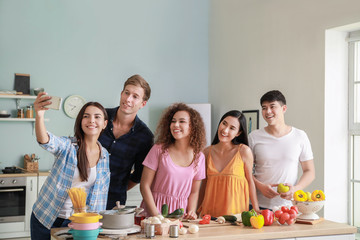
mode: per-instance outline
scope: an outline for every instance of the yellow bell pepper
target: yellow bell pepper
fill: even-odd
[[[312,202],[313,201],[311,197],[311,192],[306,192],[307,196],[307,201]]]
[[[303,190],[299,190],[295,192],[293,196],[294,200],[297,201],[307,201],[308,197],[307,199],[307,195]]]
[[[259,229],[263,227],[264,225],[264,216],[260,214],[255,213],[255,216],[253,216],[250,218],[251,226],[257,229]]]
[[[325,195],[322,190],[316,190],[312,192],[311,197],[313,201],[321,201],[325,200]]]

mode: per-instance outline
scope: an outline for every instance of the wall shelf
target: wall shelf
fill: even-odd
[[[34,122],[35,120],[35,118],[0,118],[0,121],[7,121],[22,122]]]
[[[0,99],[15,99],[16,101],[16,109],[19,109],[21,101],[22,100],[35,100],[37,96],[25,95],[18,95],[4,94],[0,94]],[[0,118],[0,122],[32,122],[33,124],[33,133],[34,135],[35,123],[35,118]],[[45,121],[49,121],[49,119],[45,119]]]
[[[0,98],[7,99],[16,99],[16,108],[17,110],[20,106],[21,101],[22,99],[26,100],[24,99],[31,100],[35,100],[37,96],[25,95],[18,95],[4,94],[0,94]]]
[[[4,94],[0,94],[0,98],[16,99],[36,99],[36,96],[28,95],[18,95]]]

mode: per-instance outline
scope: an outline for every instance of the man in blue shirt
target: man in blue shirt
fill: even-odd
[[[110,170],[111,174],[107,205],[106,209],[111,209],[116,205],[116,201],[120,201],[121,205],[125,205],[127,197],[127,191],[140,182],[143,167],[142,163],[153,144],[153,135],[149,128],[138,118],[137,113],[140,109],[144,107],[150,97],[151,91],[149,84],[139,75],[133,75],[124,83],[124,87],[121,93],[120,104],[117,108],[107,109],[109,119],[107,127],[100,137],[99,140],[103,146],[108,150],[110,157]]]

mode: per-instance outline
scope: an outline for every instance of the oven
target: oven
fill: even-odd
[[[26,177],[5,177],[0,179],[0,223],[19,222],[25,222],[26,194]]]

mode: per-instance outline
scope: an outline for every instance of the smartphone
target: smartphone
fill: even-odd
[[[60,97],[54,96],[49,96],[52,98],[49,101],[53,102],[52,103],[48,105],[45,106],[45,107],[50,109],[59,110],[61,106],[62,100],[62,98]],[[45,95],[43,96],[47,96],[49,95]]]

